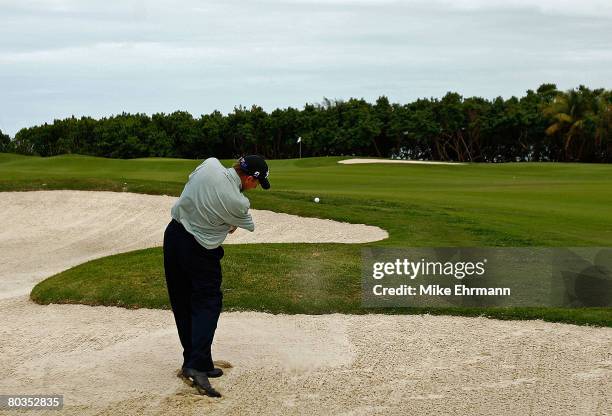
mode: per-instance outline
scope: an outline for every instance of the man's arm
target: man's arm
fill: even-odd
[[[255,227],[252,217],[248,211],[249,209],[248,201],[245,205],[242,201],[229,201],[225,204],[227,212],[223,220],[228,224],[232,226],[245,229],[249,231],[254,231]]]

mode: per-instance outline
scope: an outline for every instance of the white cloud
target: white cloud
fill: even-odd
[[[320,7],[333,6],[368,6],[373,7],[404,6],[426,6],[433,9],[438,5],[442,5],[449,9],[460,10],[501,10],[524,9],[536,10],[548,14],[558,14],[592,16],[612,16],[612,2],[608,0],[258,0],[254,2],[265,3],[270,5],[283,3],[293,5],[315,5]]]
[[[371,100],[384,93],[396,101],[405,102],[421,96],[438,96],[451,89],[467,95],[497,96],[521,95],[527,88],[535,88],[542,82],[557,82],[562,89],[582,84],[609,88],[610,46],[612,39],[612,1],[524,0],[316,0],[134,1],[71,1],[0,0],[0,89],[5,99],[0,105],[0,129],[13,134],[21,127],[73,114],[101,115],[125,111],[172,111],[179,108],[198,114],[218,109],[229,112],[235,104],[260,104],[267,109],[289,106],[300,107],[306,102],[319,101],[325,96],[337,98],[362,97]]]
[[[486,9],[490,10],[525,9],[533,9],[538,10],[546,14],[557,14],[591,16],[612,15],[612,3],[608,0],[506,0],[435,0],[442,1],[451,7],[462,9],[473,10]]]

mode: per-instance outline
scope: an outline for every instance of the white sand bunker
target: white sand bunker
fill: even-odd
[[[80,415],[107,414],[237,415],[248,414],[348,415],[515,414],[606,414],[612,403],[610,384],[612,377],[612,329],[544,323],[540,321],[506,322],[477,318],[365,315],[288,316],[257,313],[222,313],[213,351],[216,359],[228,360],[235,366],[212,384],[225,395],[220,400],[197,396],[174,375],[180,363],[180,347],[171,312],[158,310],[135,310],[77,305],[35,305],[25,295],[36,281],[90,258],[159,244],[173,198],[125,194],[75,192],[0,193],[0,209],[6,214],[0,234],[0,335],[0,393],[23,394],[64,394],[66,404],[61,414]]]
[[[224,244],[261,243],[259,242],[278,243],[362,243],[382,240],[388,238],[388,232],[378,227],[361,224],[353,224],[324,219],[299,217],[299,216],[265,210],[250,210],[256,225],[256,229],[253,233],[243,229],[239,229],[234,233],[229,235]]]
[[[436,165],[465,165],[465,163],[455,162],[428,161],[414,160],[408,160],[386,159],[362,158],[357,158],[353,159],[349,159],[338,161],[338,163],[343,164],[369,164],[373,163],[394,164],[413,164]]]
[[[12,272],[0,280],[0,298],[29,292],[32,286],[41,279],[88,260],[116,253],[163,245],[163,231],[170,220],[170,209],[177,198],[166,196],[157,196],[127,193],[72,191],[41,191],[37,192],[13,192],[1,193],[0,208],[6,225],[0,231],[0,268]],[[273,243],[290,242],[316,243],[320,242],[358,243],[381,240],[388,237],[388,233],[377,227],[360,224],[352,224],[323,219],[308,218],[262,210],[251,210],[256,226],[255,233],[239,229],[226,240],[226,244],[269,242]]]

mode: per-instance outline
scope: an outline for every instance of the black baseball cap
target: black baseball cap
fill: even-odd
[[[264,158],[258,155],[249,155],[240,158],[239,161],[240,167],[247,175],[252,176],[258,180],[263,189],[270,189],[270,183],[268,179],[269,169],[267,164]]]

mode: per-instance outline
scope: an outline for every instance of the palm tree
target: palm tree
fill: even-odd
[[[610,162],[612,157],[612,91],[602,91],[598,95],[596,103],[597,123],[595,129],[595,133],[594,137],[595,141],[595,145],[598,150],[600,160]]]
[[[546,130],[546,135],[559,137],[562,143],[563,154],[561,158],[567,161],[578,161],[592,158],[598,145],[596,138],[597,127],[600,122],[600,106],[598,102],[601,90],[592,91],[581,85],[577,90],[570,90],[566,92],[559,93],[552,102],[544,107],[544,113],[552,122]]]

